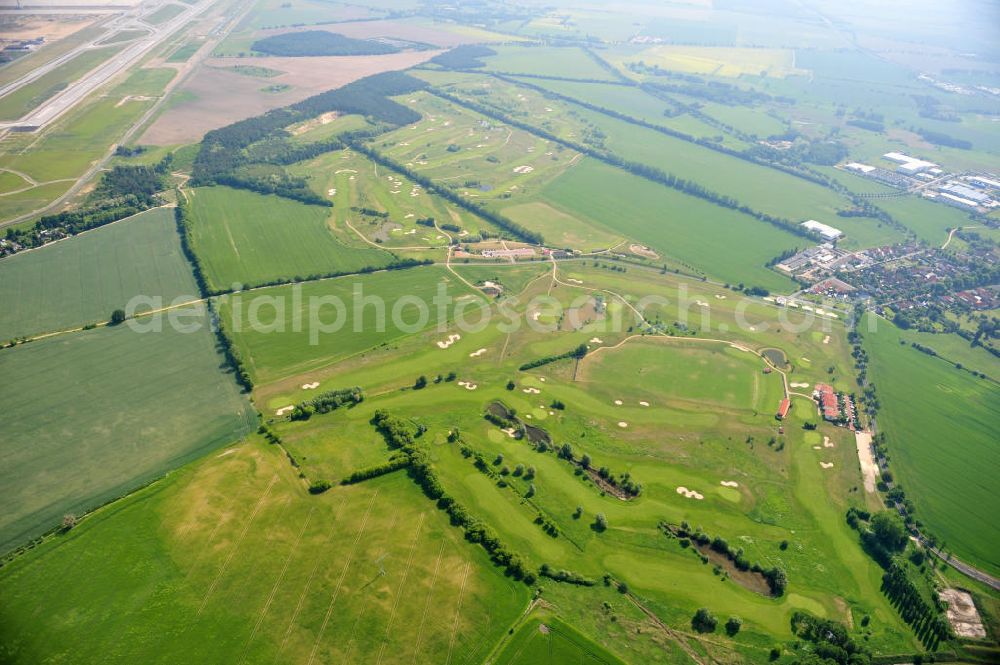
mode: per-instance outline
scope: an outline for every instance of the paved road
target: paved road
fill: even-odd
[[[128,46],[120,53],[100,65],[56,95],[17,121],[0,123],[0,130],[16,128],[21,131],[38,131],[51,123],[112,78],[139,60],[189,21],[209,8],[217,0],[205,0],[189,7],[179,15],[158,27],[147,37],[141,38]],[[0,96],[35,80],[40,75],[53,68],[51,63],[0,89]],[[56,66],[64,59],[56,58]],[[83,48],[94,45],[92,41]],[[79,48],[70,53],[79,53]]]

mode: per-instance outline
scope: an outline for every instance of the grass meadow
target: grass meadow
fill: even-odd
[[[0,521],[0,550],[7,550],[59,525],[65,513],[80,514],[245,434],[254,424],[253,411],[232,380],[220,370],[221,357],[215,352],[212,334],[205,330],[187,335],[164,327],[163,332],[139,334],[122,325],[54,337],[0,351],[0,401],[6,406],[5,432],[0,449],[5,462],[0,478],[6,510]]]
[[[198,291],[189,266],[181,251],[172,208],[161,208],[142,213],[131,218],[58,242],[0,260],[0,340],[35,335],[108,320],[113,309],[124,308],[129,299],[138,295],[162,298],[164,307],[177,297],[193,300],[198,298]]]
[[[791,282],[766,267],[766,262],[786,249],[804,245],[806,241],[741,213],[724,209],[696,198],[658,185],[593,160],[585,160],[548,185],[542,193],[542,199],[560,211],[598,227],[625,234],[661,254],[675,259],[702,272],[732,283],[743,281],[774,290],[786,289]]]
[[[991,381],[976,378],[937,358],[930,357],[900,342],[901,333],[887,321],[878,319],[876,333],[864,332],[865,344],[871,358],[870,376],[877,388],[882,407],[879,417],[880,428],[886,433],[894,475],[916,505],[916,515],[939,540],[960,558],[995,575],[1000,571],[1000,532],[993,517],[1000,510],[993,482],[993,471],[1000,462],[996,446],[997,415],[1000,411],[1000,395]]]
[[[357,271],[368,266],[381,267],[392,259],[391,255],[376,248],[347,246],[336,237],[327,225],[330,209],[308,205],[279,197],[223,187],[188,189],[194,248],[201,261],[210,285],[219,289],[225,289],[236,283],[253,285],[275,280],[303,278],[311,274]]]
[[[132,496],[93,515],[68,534],[51,539],[30,555],[0,569],[0,585],[5,601],[0,612],[5,663],[33,663],[72,660],[115,662],[353,662],[478,663],[528,603],[528,588],[501,575],[478,546],[470,545],[403,473],[312,497],[280,450],[256,439],[207,458]],[[39,598],[46,598],[47,622],[29,619]]]
[[[488,70],[512,73],[529,73],[537,75],[573,78],[586,78],[612,81],[616,78],[597,63],[581,49],[577,47],[551,47],[493,46],[498,55],[483,58]]]

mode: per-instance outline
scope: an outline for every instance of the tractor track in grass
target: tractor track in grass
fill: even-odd
[[[311,665],[315,659],[318,650],[332,614],[341,589],[349,568],[356,554],[358,546],[366,528],[374,504],[380,490],[376,490],[373,494],[367,508],[360,528],[354,540],[350,551],[335,588],[309,657],[306,665]]]

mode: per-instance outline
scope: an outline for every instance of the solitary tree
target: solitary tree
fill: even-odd
[[[715,631],[718,621],[707,608],[704,607],[697,610],[691,622],[693,628],[698,632],[707,633]]]
[[[112,313],[110,320],[110,325],[118,325],[124,322],[126,318],[125,311],[122,309],[115,309]]]
[[[573,515],[574,520],[575,519],[579,519],[582,515],[584,510],[583,507],[578,505]]]
[[[591,464],[591,457],[587,454],[583,454],[580,461],[581,464],[584,469],[589,469]]]
[[[729,636],[733,636],[737,634],[741,628],[743,623],[741,618],[737,616],[730,616],[725,625],[726,632]]]
[[[876,513],[871,520],[872,529],[876,537],[883,546],[890,551],[899,551],[905,547],[907,539],[906,527],[898,514],[889,510]]]
[[[422,375],[417,378],[417,379],[414,385],[414,389],[423,389],[427,384],[427,380],[426,376]]]
[[[598,513],[595,517],[594,527],[597,531],[601,532],[605,531],[608,527],[608,523],[606,518],[603,513]]]

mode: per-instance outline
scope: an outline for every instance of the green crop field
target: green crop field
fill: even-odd
[[[1000,510],[993,484],[993,471],[1000,462],[996,445],[996,415],[1000,410],[1000,393],[991,381],[976,378],[942,361],[899,343],[900,333],[889,323],[879,318],[876,332],[863,332],[871,357],[871,377],[877,386],[883,409],[879,417],[882,428],[886,431],[896,477],[916,504],[917,515],[948,549],[971,564],[983,567],[994,575],[1000,572],[1000,531],[992,517]]]
[[[156,39],[154,47],[39,131],[0,133],[0,494],[0,663],[227,663],[503,665],[875,665],[940,662],[986,665],[1000,658],[1000,544],[997,435],[1000,404],[996,287],[1000,211],[972,215],[922,197],[956,178],[1000,201],[1000,188],[970,176],[995,172],[1000,142],[991,94],[1000,84],[1000,51],[982,13],[910,2],[905,12],[818,0],[702,0],[568,3],[262,0],[221,6]],[[45,38],[0,56],[0,73],[10,81],[89,39],[95,46],[0,102],[0,117],[18,117],[136,39],[137,29],[103,16],[8,16],[0,21],[14,39]],[[266,57],[251,48],[261,37],[314,30],[391,46],[394,54],[327,58]],[[907,193],[852,174],[854,161],[894,169],[889,150],[936,162],[942,175]],[[175,145],[147,146],[141,131],[152,117],[194,100],[199,112],[176,125]],[[200,0],[168,0],[135,16],[162,27]],[[986,632],[958,615],[948,588],[969,593]],[[843,231],[832,248],[798,226],[810,218]],[[136,202],[158,202],[153,210],[111,222]],[[819,383],[839,394],[836,418]]]
[[[59,525],[64,514],[84,512],[246,433],[253,424],[252,412],[231,378],[221,372],[211,333],[204,329],[195,333],[176,332],[164,321],[163,332],[136,333],[126,326],[103,328],[46,339],[0,351],[0,400],[9,414],[1,447],[5,462],[0,477],[6,510],[0,522],[0,548],[5,551]]]
[[[578,47],[542,47],[496,46],[497,55],[484,58],[487,68],[491,70],[512,73],[525,73],[572,78],[587,78],[605,80],[615,80],[614,76],[599,65]]]
[[[225,289],[236,283],[254,285],[276,280],[302,278],[309,275],[339,272],[354,272],[366,267],[381,267],[391,260],[389,253],[370,247],[352,247],[345,244],[326,224],[331,211],[327,208],[307,205],[275,196],[222,187],[210,187],[188,191],[194,247],[204,267],[208,281],[214,288]]]
[[[188,263],[182,255],[172,209],[156,209],[57,243],[0,260],[0,306],[4,310],[0,322],[0,340],[39,334],[108,320],[113,309],[125,307],[131,297],[142,296],[161,299],[162,306],[169,306],[174,299],[193,300],[199,297]],[[137,311],[153,307],[147,304]]]
[[[413,327],[412,333],[437,324],[437,307],[431,303],[440,286],[452,298],[463,296],[474,298],[472,291],[441,267],[432,266],[376,274],[364,277],[352,276],[297,285],[266,288],[239,294],[224,302],[221,312],[228,324],[232,320],[237,345],[250,360],[251,371],[262,381],[269,381],[323,367],[335,361],[393,341],[405,334],[404,330]],[[427,318],[421,325],[422,313],[409,301],[418,299],[428,307]],[[344,305],[341,311],[333,301],[327,302],[322,298],[337,299]],[[365,297],[376,299],[382,304],[367,304]],[[340,329],[324,332],[323,326],[335,327],[339,324]],[[255,328],[252,324],[255,318],[260,324]]]
[[[735,211],[725,210],[696,198],[671,190],[592,160],[585,160],[544,188],[542,198],[561,211],[598,226],[626,234],[656,251],[725,281],[755,284],[772,289],[780,289],[788,284],[787,280],[764,266],[769,259],[792,247],[803,246],[807,241]]]
[[[70,534],[50,540],[28,557],[0,569],[0,585],[5,601],[0,612],[0,628],[5,663],[34,663],[69,658],[76,661],[122,662],[354,662],[476,663],[486,654],[528,602],[529,590],[494,568],[480,548],[468,542],[402,472],[358,486],[311,497],[279,449],[255,440],[212,456],[92,516]],[[48,622],[28,618],[38,598],[46,598]],[[145,601],[119,605],[139,592]],[[123,643],[123,631],[133,636]]]

